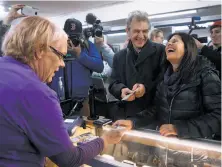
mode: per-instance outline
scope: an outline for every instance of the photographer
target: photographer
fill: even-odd
[[[94,42],[99,52],[102,53],[103,58],[105,62],[107,62],[110,67],[112,68],[113,59],[114,55],[114,51],[112,49],[109,45],[105,43],[103,35],[102,37],[96,37],[94,38]]]
[[[95,72],[94,71],[93,76],[97,76],[105,78],[109,78],[111,74],[112,70],[112,66],[114,54],[114,52],[110,46],[104,42],[104,36],[100,37],[95,37],[94,40],[94,44],[95,44],[103,59],[104,69],[102,73],[97,73]]]
[[[64,28],[65,32],[67,33],[69,37],[68,44],[68,53],[72,56],[76,58],[72,63],[72,67],[71,71],[72,75],[72,82],[71,80],[72,86],[72,98],[74,101],[80,99],[86,98],[88,95],[88,90],[91,84],[92,84],[91,75],[93,71],[100,73],[103,71],[104,67],[103,62],[94,44],[88,40],[83,41],[82,34],[82,24],[79,20],[73,19],[67,19],[65,23]],[[87,109],[86,110],[86,111],[83,109],[83,115],[89,115],[86,113]],[[85,105],[84,103],[82,108],[87,108],[87,105],[87,101]]]
[[[23,8],[26,5],[17,4],[15,6],[14,4],[6,17],[3,21],[0,21],[0,46],[2,46],[2,39],[7,31],[9,30],[11,22],[16,19],[18,18],[25,17],[25,15],[19,14],[17,11]],[[0,49],[0,58],[2,55],[2,53]]]
[[[197,40],[195,39],[196,44],[199,50],[200,50],[200,54],[206,57],[212,62],[215,64],[216,68],[220,73],[220,79],[221,77],[221,21],[217,21],[213,23],[213,24],[210,28],[210,38],[211,36],[213,46],[211,46],[209,47],[201,43]]]

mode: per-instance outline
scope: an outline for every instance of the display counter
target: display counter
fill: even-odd
[[[111,145],[93,160],[86,166],[101,167],[112,167],[116,166],[125,167],[135,166],[142,167],[160,167],[165,166],[170,167],[174,166],[181,167],[221,167],[221,142],[217,141],[210,140],[204,139],[181,139],[169,137],[163,137],[156,131],[144,129],[135,130],[127,131],[119,144]],[[110,130],[111,126],[106,126],[102,128],[94,127],[91,122],[87,122],[87,129],[78,128],[75,134],[72,138],[81,134],[89,132],[97,136],[101,136],[104,131]],[[48,167],[53,166],[48,164]]]
[[[137,166],[171,166],[186,167],[195,166],[200,167],[204,166],[221,167],[221,142],[211,140],[203,139],[182,139],[160,136],[159,132],[145,129],[140,129],[138,130],[133,130],[126,132],[120,144],[115,145],[110,147],[102,153],[107,154],[112,156],[116,160],[121,162],[125,160],[131,161]],[[107,127],[106,130],[110,130]]]

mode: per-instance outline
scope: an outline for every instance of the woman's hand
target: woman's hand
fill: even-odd
[[[165,137],[173,136],[177,136],[178,134],[177,135],[177,130],[175,126],[171,124],[165,124],[161,126],[159,131],[162,136],[167,136]]]

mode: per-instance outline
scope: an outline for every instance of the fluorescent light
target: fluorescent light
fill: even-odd
[[[119,36],[126,35],[126,32],[122,32],[122,33],[109,34],[106,35],[108,36]]]
[[[169,17],[174,16],[183,15],[197,13],[197,10],[188,10],[190,11],[177,12],[171,13],[161,14],[153,15],[149,16],[150,19],[159,18]]]
[[[198,24],[197,23],[198,26],[205,27],[212,26],[213,22],[206,22],[208,23]]]
[[[2,16],[2,18],[6,17],[6,16],[8,12],[5,12],[5,8],[4,7],[0,5],[0,20]]]
[[[174,26],[176,27],[171,27],[173,28],[173,32],[177,31],[188,30],[189,30],[188,26]]]

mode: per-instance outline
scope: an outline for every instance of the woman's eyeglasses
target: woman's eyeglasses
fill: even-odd
[[[51,46],[49,46],[52,51],[61,59],[64,60],[64,58],[67,56],[65,55],[53,47]]]

